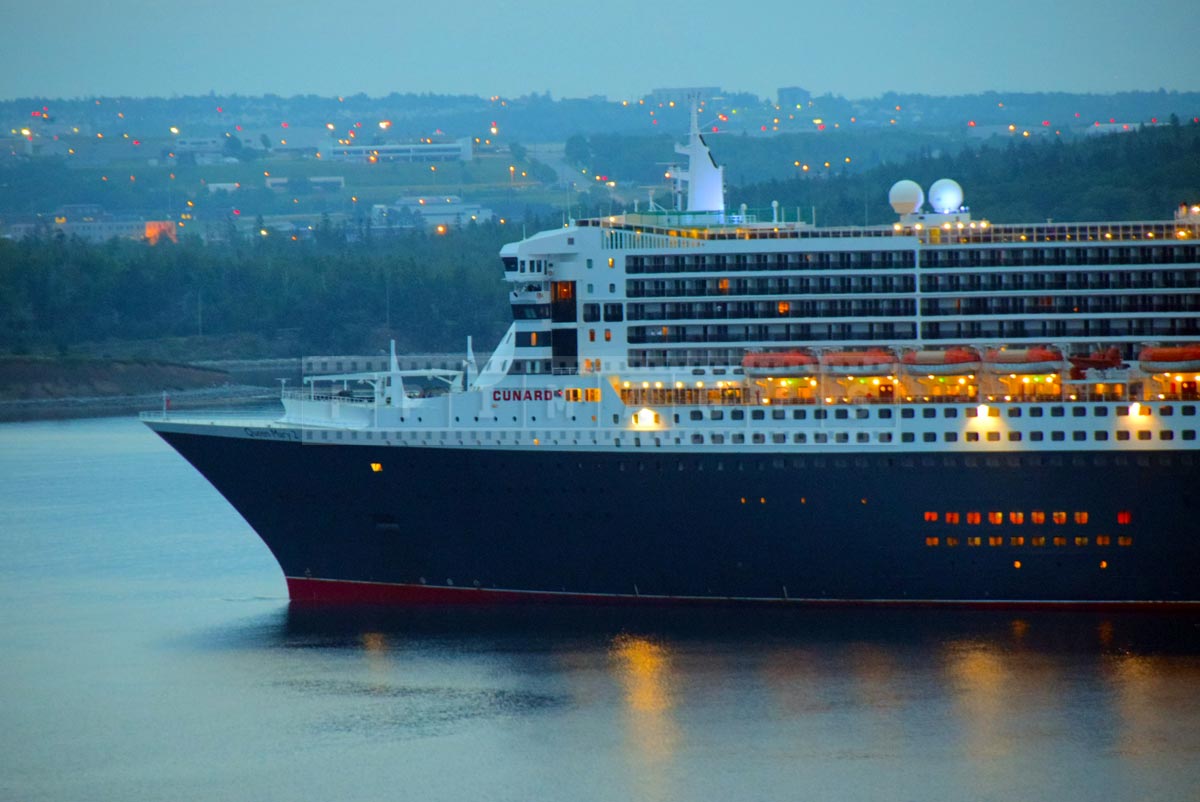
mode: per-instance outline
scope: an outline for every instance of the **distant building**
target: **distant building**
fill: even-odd
[[[811,92],[800,87],[780,87],[777,91],[777,104],[782,108],[786,109],[805,108],[812,99]]]
[[[465,202],[458,196],[450,195],[402,197],[392,205],[377,204],[372,207],[371,224],[373,228],[435,228],[439,226],[451,227],[468,224],[472,221],[489,222],[495,217],[494,212],[477,204]]]
[[[156,243],[161,237],[176,241],[176,226],[171,220],[148,220],[138,217],[124,216],[118,217],[107,213],[97,204],[77,204],[59,207],[51,216],[38,215],[35,219],[9,224],[6,236],[16,239],[39,235],[53,235],[60,233],[67,237],[76,237],[89,242],[105,242],[111,239],[145,239]]]
[[[425,162],[470,161],[473,157],[472,143],[468,137],[452,140],[441,140],[430,138],[420,142],[403,144],[377,144],[371,145],[345,144],[345,140],[328,144],[321,148],[321,157],[326,159],[365,162]]]

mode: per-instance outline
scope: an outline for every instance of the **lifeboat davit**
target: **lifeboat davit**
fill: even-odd
[[[818,359],[809,352],[797,350],[791,351],[746,353],[742,361],[743,369],[748,376],[761,377],[790,377],[814,375],[818,369]]]
[[[1055,373],[1063,368],[1063,357],[1059,349],[1047,347],[1032,347],[1025,349],[994,349],[986,352],[984,361],[988,369],[995,373]]]
[[[1146,373],[1172,372],[1178,371],[1183,372],[1200,371],[1200,343],[1182,346],[1156,347],[1145,347],[1139,354],[1139,366]]]
[[[979,371],[981,364],[980,354],[973,348],[949,348],[942,350],[914,350],[905,352],[901,357],[902,369],[908,374],[941,375],[950,375],[969,374]]]
[[[897,357],[890,351],[879,349],[871,349],[863,351],[851,351],[829,352],[822,355],[820,361],[824,370],[830,373],[868,375],[881,375],[893,373],[896,369]]]

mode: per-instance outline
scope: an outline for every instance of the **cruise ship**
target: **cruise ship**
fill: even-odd
[[[260,536],[282,567],[292,601],[418,604],[590,603],[665,604],[1195,605],[1200,599],[1200,252],[1200,206],[1185,206],[1158,222],[1002,224],[972,217],[956,182],[897,182],[889,194],[897,220],[883,226],[823,227],[787,218],[777,205],[763,214],[725,208],[723,177],[693,119],[673,206],[572,222],[505,246],[499,255],[514,322],[481,368],[468,349],[461,371],[402,371],[394,352],[385,370],[312,376],[282,394],[283,415],[273,422],[216,420],[147,413],[145,422],[208,479]]]

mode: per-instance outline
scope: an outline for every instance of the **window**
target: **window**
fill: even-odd
[[[989,442],[994,442],[1000,440],[1000,433],[995,431],[991,431],[986,433],[986,437]]]
[[[1116,433],[1116,439],[1119,441],[1128,441],[1130,438],[1130,432],[1126,430],[1118,430]]]
[[[1055,547],[1061,547],[1066,546],[1067,542],[1067,538],[1060,536],[1055,536],[1052,542]]]
[[[966,442],[978,442],[980,438],[978,432],[970,431],[966,433]]]
[[[988,545],[992,547],[997,547],[1003,545],[1003,537],[999,536],[989,536],[988,541]]]
[[[585,390],[585,401],[595,403],[601,402],[602,392],[600,388],[589,388]]]
[[[910,432],[904,432],[901,436],[901,441],[904,443],[911,443],[915,441],[915,437],[914,433]]]
[[[1127,525],[1131,523],[1132,515],[1131,511],[1119,511],[1117,514],[1117,523],[1120,525]]]
[[[943,436],[945,442],[957,442],[958,438],[958,434],[955,432],[945,432]]]
[[[981,538],[977,536],[972,537],[968,537],[966,540],[968,547],[977,547],[981,545]]]
[[[1174,439],[1174,432],[1171,430],[1162,430],[1159,434],[1160,440],[1170,440]]]
[[[989,524],[998,525],[1003,523],[1003,513],[998,511],[993,511],[988,513]]]
[[[690,420],[697,421],[703,419],[703,414],[701,410],[691,410],[689,414]]]
[[[1074,513],[1074,523],[1081,525],[1086,525],[1088,522],[1089,516],[1088,512],[1084,511],[1078,511]]]
[[[901,411],[901,417],[905,419],[910,419],[915,417],[915,411],[911,408],[902,408]]]
[[[1019,511],[1011,511],[1009,514],[1009,522],[1016,525],[1022,525],[1024,522],[1024,513]]]
[[[1151,432],[1147,430],[1142,430],[1137,432],[1137,440],[1151,440]]]
[[[1031,545],[1035,547],[1044,547],[1046,540],[1044,536],[1039,536],[1031,538]]]
[[[924,520],[927,522],[934,522],[938,521],[939,517],[938,512],[934,511],[926,511],[924,514]]]
[[[1043,441],[1044,437],[1044,433],[1040,431],[1034,431],[1029,433],[1030,435],[1030,440],[1035,442],[1039,442]]]
[[[792,411],[792,418],[795,420],[802,420],[806,419],[806,410],[801,409],[797,409]]]
[[[972,525],[977,525],[981,523],[981,512],[969,512],[966,514],[967,524]]]
[[[1130,536],[1118,536],[1118,547],[1126,547],[1131,546],[1133,542],[1133,538]]]
[[[1051,417],[1063,417],[1065,413],[1064,408],[1060,406],[1051,407]]]
[[[1025,538],[1021,536],[1014,536],[1009,539],[1009,545],[1014,547],[1023,546],[1025,542]]]
[[[1033,511],[1031,514],[1031,520],[1033,524],[1041,525],[1045,523],[1045,513],[1042,511]]]
[[[611,342],[612,338],[612,333],[610,329],[604,329],[604,338],[605,342]]]
[[[1096,546],[1111,546],[1111,537],[1107,535],[1098,535],[1096,538]]]
[[[1008,417],[1013,418],[1017,418],[1021,417],[1022,413],[1022,409],[1017,407],[1013,407],[1008,409],[1007,413]]]
[[[1015,431],[1009,431],[1008,434],[1008,441],[1022,441],[1022,433]]]
[[[923,435],[923,442],[935,442],[936,438],[936,433],[932,432],[924,432]]]
[[[935,418],[937,410],[930,408],[926,408],[922,410],[923,418]]]
[[[1065,511],[1054,511],[1052,514],[1052,519],[1054,524],[1059,525],[1067,524],[1067,515]]]
[[[751,419],[756,420],[762,420],[765,418],[765,414],[764,410],[760,409],[751,409]]]
[[[925,542],[926,546],[938,546],[939,542],[939,538],[935,536],[930,537],[926,537]]]
[[[1030,417],[1042,417],[1044,410],[1040,407],[1034,407],[1029,409],[1029,413]]]
[[[1062,431],[1051,431],[1051,437],[1052,441],[1060,442],[1065,440],[1065,433]]]
[[[957,418],[958,416],[958,410],[952,407],[948,407],[943,410],[943,417],[948,419]]]
[[[594,322],[600,320],[600,305],[595,303],[585,303],[583,306],[583,322]]]
[[[1108,432],[1098,430],[1093,433],[1094,439],[1097,441],[1108,441]]]
[[[945,522],[948,524],[955,525],[959,524],[960,520],[960,514],[957,512],[946,512],[945,515]]]
[[[621,322],[623,319],[623,305],[619,303],[609,303],[603,305],[604,320],[607,322]]]
[[[724,411],[719,409],[710,410],[710,420],[724,420]]]
[[[615,265],[615,261],[613,257],[609,257],[607,261],[608,263],[608,267],[612,269]]]
[[[1088,545],[1088,538],[1084,536],[1078,536],[1074,538],[1074,542],[1076,546],[1084,546]]]
[[[951,547],[956,547],[959,543],[959,539],[955,537],[947,537],[945,542],[946,546]]]

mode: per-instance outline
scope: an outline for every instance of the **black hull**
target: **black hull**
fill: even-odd
[[[220,491],[258,533],[279,561],[295,599],[354,601],[461,602],[600,600],[628,602],[696,601],[1083,604],[1191,603],[1200,598],[1200,499],[1191,452],[1153,452],[1117,456],[1087,452],[967,455],[874,454],[830,455],[521,451],[327,445],[158,431]],[[989,512],[1003,513],[1003,524],[989,523]],[[959,524],[947,523],[945,512],[959,512]],[[967,523],[971,511],[981,512],[981,524]],[[1045,511],[1045,523],[1033,523],[1034,511]],[[1066,512],[1066,523],[1053,522],[1054,511]]]

